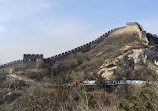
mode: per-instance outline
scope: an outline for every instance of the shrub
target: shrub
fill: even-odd
[[[105,87],[106,83],[105,79],[103,77],[99,76],[96,81],[96,85],[101,88]]]
[[[157,104],[155,104],[158,99],[158,96],[157,96],[155,91],[152,85],[147,83],[147,84],[143,86],[139,92],[135,93],[132,95],[126,95],[126,98],[128,102],[127,102],[120,104],[121,108],[127,111],[141,111],[139,110],[143,111],[150,110],[152,111],[156,109],[155,106]]]

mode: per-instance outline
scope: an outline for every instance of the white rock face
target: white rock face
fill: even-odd
[[[111,79],[114,73],[114,70],[118,68],[115,66],[116,67],[108,68],[102,68],[99,73],[100,73],[103,75],[101,76],[109,80],[110,79]]]
[[[134,69],[138,69],[141,63],[142,64],[146,64],[147,58],[147,56],[145,54],[145,49],[133,49],[129,51],[128,52],[121,55],[117,57],[113,60],[106,60],[102,66],[101,67],[99,72],[97,73],[99,74],[103,75],[101,76],[107,79],[112,79],[114,76],[115,70],[121,69],[122,68],[119,68],[123,66],[128,68],[127,62],[132,61],[133,61],[134,65]],[[120,66],[120,61],[123,61],[121,65]]]
[[[133,49],[131,54],[128,55],[128,57],[133,59],[135,64],[140,63],[146,63],[147,56],[146,58],[145,53],[146,52],[142,49]]]

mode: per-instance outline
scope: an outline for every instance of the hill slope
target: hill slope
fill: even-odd
[[[68,56],[61,59],[57,61],[55,61],[51,67],[50,73],[49,73],[51,77],[59,75],[68,76],[69,80],[79,80],[81,81],[87,78],[88,79],[94,79],[99,75],[107,79],[138,79],[147,80],[152,79],[157,72],[155,72],[157,69],[157,65],[155,64],[157,60],[157,54],[156,50],[157,48],[156,46],[157,42],[151,44],[151,41],[147,41],[152,37],[148,37],[146,33],[140,25],[136,23],[131,23],[126,26],[113,31],[107,37],[103,37],[103,39],[98,43],[96,43],[92,44],[88,50],[83,52],[79,52],[73,53]],[[153,37],[155,42],[157,39]],[[152,48],[155,47],[155,49]]]
[[[124,85],[112,88],[110,87],[113,91],[109,90],[106,92],[101,89],[97,89],[92,92],[86,92],[84,88],[80,87],[70,87],[66,85],[80,83],[86,80],[96,79],[99,76],[101,76],[108,80],[129,79],[140,80],[153,81],[157,82],[158,68],[158,38],[151,34],[145,32],[143,28],[137,23],[127,23],[125,27],[118,28],[103,36],[102,38],[86,47],[81,50],[72,52],[64,56],[59,59],[53,60],[48,64],[43,64],[43,69],[33,69],[17,71],[11,74],[14,79],[7,79],[1,75],[0,82],[1,82],[0,89],[0,109],[10,110],[78,110],[116,110],[132,108],[136,108],[135,104],[140,109],[147,108],[152,110],[157,107],[157,103],[155,102],[158,98],[157,97],[156,87],[148,85],[144,87],[136,86],[132,86]],[[130,96],[136,99],[137,103],[131,103]],[[147,97],[141,95],[142,93],[150,99],[143,99]],[[125,94],[127,98],[124,98]],[[155,98],[153,101],[151,98]],[[149,103],[153,102],[153,104]]]

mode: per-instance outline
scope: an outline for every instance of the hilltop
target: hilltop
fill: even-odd
[[[1,106],[5,107],[9,104],[12,109],[16,109],[16,105],[24,98],[29,101],[29,100],[36,100],[30,103],[34,109],[38,102],[37,98],[43,95],[44,100],[40,103],[41,107],[46,104],[46,102],[52,103],[53,105],[57,104],[57,108],[61,108],[58,101],[67,102],[64,98],[71,95],[74,100],[77,101],[76,104],[79,104],[80,99],[81,99],[77,89],[73,90],[69,89],[64,90],[69,94],[67,96],[62,98],[54,92],[59,89],[53,89],[49,87],[49,86],[72,85],[83,83],[85,81],[90,80],[94,80],[100,76],[108,80],[137,80],[152,81],[157,82],[158,68],[158,39],[156,36],[146,32],[140,24],[135,22],[131,23],[127,23],[126,26],[113,29],[104,34],[95,40],[82,46],[78,47],[74,49],[52,57],[48,58],[43,58],[43,55],[38,55],[24,54],[24,59],[16,61],[0,66],[0,77],[5,78],[6,75],[11,75],[13,79],[2,79],[2,84],[0,88],[3,90],[1,94],[2,100],[0,100]],[[109,94],[105,92],[104,93],[108,102],[104,101],[110,109],[113,106],[112,101],[114,101],[113,96],[119,99],[123,97],[126,93],[133,94],[132,90],[138,89],[138,92],[140,88],[133,86],[129,87],[125,85],[117,87],[115,91],[113,91],[118,93],[116,94],[111,93]],[[24,101],[19,105],[23,110],[27,110],[26,106],[29,106],[29,102],[27,105]],[[51,94],[49,100],[45,98],[44,94],[48,95],[51,90],[53,93],[51,97]],[[55,96],[57,100],[53,104],[51,99]],[[90,95],[90,97],[99,99],[99,96],[97,97]],[[75,107],[75,103],[72,103],[69,101],[74,106],[71,110]],[[96,100],[94,103],[91,103],[91,107],[95,104]],[[43,110],[37,106],[38,108],[35,110]],[[27,94],[30,90],[32,95]],[[49,109],[50,105],[44,109]],[[75,90],[74,94],[79,95],[76,97],[73,93]],[[86,96],[82,93],[83,98]],[[38,91],[42,91],[39,95]],[[70,103],[67,107],[71,107]],[[29,82],[32,84],[25,84]],[[37,91],[35,90],[37,85]],[[97,104],[95,108],[94,109],[98,107]],[[60,93],[64,94],[65,92]],[[120,101],[116,102],[120,103]]]

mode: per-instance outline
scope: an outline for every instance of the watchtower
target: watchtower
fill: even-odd
[[[37,69],[41,68],[41,66],[43,63],[43,54],[24,54],[23,59],[23,67],[26,69]]]

